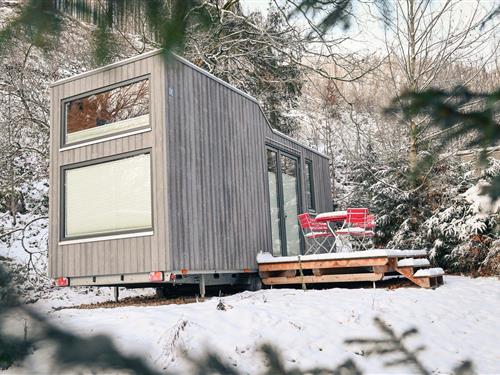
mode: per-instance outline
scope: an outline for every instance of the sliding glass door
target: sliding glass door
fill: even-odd
[[[277,256],[282,255],[296,255],[300,254],[301,250],[300,229],[298,223],[297,216],[300,211],[300,205],[299,162],[298,158],[279,150],[269,148],[267,151],[268,175],[272,238],[273,242],[273,255]]]

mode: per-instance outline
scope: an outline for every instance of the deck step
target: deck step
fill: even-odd
[[[406,259],[402,259],[398,260],[397,265],[399,267],[422,267],[429,266],[430,264],[429,260],[425,258],[416,258],[418,259],[412,258],[404,258]]]
[[[417,278],[421,278],[428,277],[426,278],[433,277],[444,276],[444,271],[442,268],[438,267],[436,268],[419,269],[413,276]]]

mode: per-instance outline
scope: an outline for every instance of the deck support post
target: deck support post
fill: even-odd
[[[199,278],[199,287],[200,297],[203,298],[205,297],[205,275],[203,274],[201,274]]]
[[[114,301],[117,302],[118,302],[119,298],[119,287],[114,287]]]
[[[307,289],[306,285],[304,281],[304,276],[302,266],[301,260],[301,256],[299,254],[298,256],[299,268],[301,280],[302,289],[305,291]]]

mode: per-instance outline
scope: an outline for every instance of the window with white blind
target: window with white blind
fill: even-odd
[[[64,226],[63,231],[64,239],[73,239],[124,233],[131,233],[152,230],[151,162],[149,153],[140,153],[119,159],[78,167],[63,170],[64,187],[63,206]]]

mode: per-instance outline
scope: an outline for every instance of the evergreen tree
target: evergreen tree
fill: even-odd
[[[500,175],[500,161],[493,159],[489,159],[489,166],[482,171],[480,175],[475,176],[475,166],[471,162],[467,163],[451,156],[435,162],[428,171],[426,181],[419,187],[413,188],[408,177],[409,165],[405,158],[390,158],[386,160],[372,152],[359,161],[353,172],[355,184],[346,206],[369,207],[376,215],[376,232],[375,243],[377,247],[404,249],[430,249],[430,259],[436,264],[452,272],[458,272],[488,274],[500,274],[500,241],[498,237],[499,214],[498,209],[487,196],[480,199],[479,194],[484,187],[491,186],[492,181]]]

